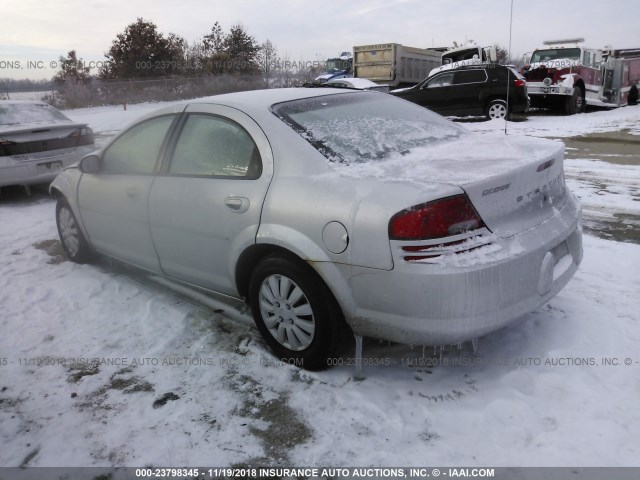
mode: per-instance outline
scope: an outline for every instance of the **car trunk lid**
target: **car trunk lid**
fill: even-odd
[[[484,151],[481,147],[482,142],[476,143],[476,156],[467,166],[465,161],[461,160],[460,168],[474,168],[477,175],[474,179],[461,180],[459,184],[464,190],[489,229],[501,237],[512,236],[539,224],[553,215],[555,210],[560,209],[566,200],[566,189],[563,170],[564,144],[557,142],[526,138],[513,138],[507,143],[498,140],[493,147],[493,154]],[[486,168],[486,175],[481,174]]]
[[[466,133],[456,137],[421,147],[383,162],[370,162],[350,165],[347,169],[354,175],[373,176],[390,181],[448,184],[463,189],[487,227],[498,236],[509,237],[533,227],[553,215],[555,209],[560,209],[566,199],[566,190],[563,173],[563,159],[564,145],[558,141],[525,137],[508,137],[503,135]]]
[[[71,148],[94,143],[93,132],[84,124],[73,122],[61,122],[57,123],[35,123],[15,125],[3,125],[0,129],[0,156],[12,156],[19,160],[36,153]]]

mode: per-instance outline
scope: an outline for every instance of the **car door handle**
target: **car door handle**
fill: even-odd
[[[125,189],[126,194],[129,198],[134,199],[140,196],[140,189],[134,186],[130,186]]]
[[[250,203],[249,199],[244,197],[227,197],[225,200],[225,204],[229,209],[235,213],[243,213],[247,211],[249,207]]]

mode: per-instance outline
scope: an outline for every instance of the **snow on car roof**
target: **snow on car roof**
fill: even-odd
[[[286,88],[279,89],[257,90],[217,95],[198,99],[193,101],[186,102],[185,104],[204,104],[208,103],[240,107],[245,111],[254,111],[268,109],[273,105],[278,103],[306,98],[335,94],[354,93],[340,90],[326,89]]]
[[[325,84],[340,83],[346,83],[351,85],[356,88],[364,88],[376,87],[379,85],[367,79],[359,78],[342,78],[340,79],[330,80]]]
[[[183,111],[190,105],[198,105],[209,104],[226,106],[235,108],[248,114],[255,118],[260,118],[270,114],[270,108],[274,105],[283,102],[307,98],[338,94],[354,93],[354,90],[332,89],[312,89],[300,88],[281,88],[256,90],[223,94],[200,98],[182,102],[168,103],[164,108],[151,110],[144,115],[135,119],[131,124],[137,123],[162,113],[174,112],[175,113]]]

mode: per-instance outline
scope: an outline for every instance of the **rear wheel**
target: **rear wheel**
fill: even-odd
[[[639,95],[638,88],[636,85],[632,85],[630,89],[628,96],[628,104],[631,105],[636,105],[638,102],[638,97]]]
[[[61,243],[64,250],[69,259],[76,263],[84,263],[90,260],[93,253],[80,228],[68,202],[62,198],[57,201],[56,212],[56,223]]]
[[[310,267],[296,260],[282,256],[271,256],[262,260],[253,271],[249,287],[249,301],[256,326],[277,357],[287,362],[297,364],[303,368],[314,370],[328,367],[328,357],[336,346],[342,319],[340,308],[328,288]]]
[[[571,97],[567,97],[565,101],[565,114],[570,115],[583,112],[585,105],[584,92],[580,86],[575,86],[573,94]]]
[[[485,115],[488,120],[497,119],[504,119],[507,115],[507,105],[506,101],[497,99],[498,100],[493,100],[487,105]]]

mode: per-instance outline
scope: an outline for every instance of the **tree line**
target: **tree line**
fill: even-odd
[[[233,25],[228,32],[224,31],[219,23],[215,22],[209,33],[190,44],[181,36],[174,33],[162,34],[153,22],[138,18],[135,22],[127,26],[124,31],[116,36],[105,55],[106,59],[99,68],[97,78],[105,80],[170,76],[195,76],[209,74],[264,74],[267,78],[274,65],[280,62],[276,47],[268,39],[260,45],[246,30],[242,25]],[[52,80],[61,85],[69,80],[80,82],[89,82],[93,77],[87,62],[78,57],[76,50],[70,50],[66,57],[60,57],[59,70]]]

